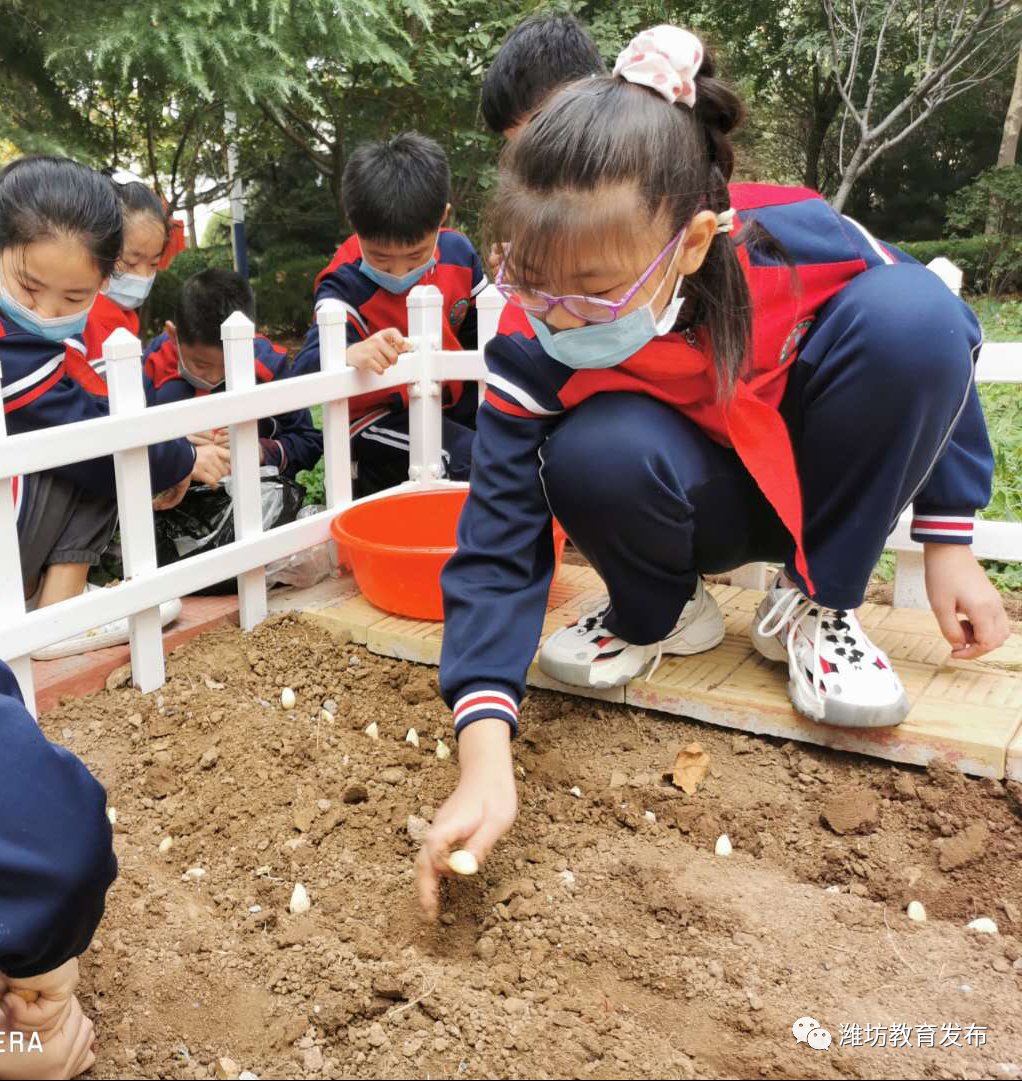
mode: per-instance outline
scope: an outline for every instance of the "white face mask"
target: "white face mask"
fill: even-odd
[[[90,302],[85,309],[67,316],[45,318],[37,315],[14,297],[7,288],[5,282],[0,277],[0,309],[11,319],[25,330],[54,342],[59,342],[82,333],[85,328],[95,297]]]
[[[593,323],[580,327],[554,332],[541,320],[527,312],[528,319],[547,355],[573,369],[604,369],[618,365],[638,352],[654,339],[671,332],[685,300],[679,294],[684,276],[679,277],[671,300],[658,319],[653,314],[652,301],[610,323]]]
[[[153,286],[155,279],[155,275],[145,276],[124,272],[115,271],[112,275],[105,294],[115,303],[122,308],[132,310],[139,308],[146,300]]]

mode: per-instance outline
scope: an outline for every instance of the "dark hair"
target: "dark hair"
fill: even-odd
[[[256,313],[255,295],[248,282],[235,271],[222,268],[210,268],[188,278],[182,286],[176,310],[176,327],[179,340],[187,345],[221,346],[221,324],[236,311],[241,311],[254,322]]]
[[[651,218],[666,217],[672,235],[680,231],[700,209],[722,212],[730,206],[728,184],[735,160],[729,134],[743,119],[744,109],[734,90],[716,78],[713,58],[706,52],[696,82],[696,107],[670,104],[655,91],[609,76],[575,82],[553,96],[520,136],[504,149],[497,191],[489,211],[489,232],[495,240],[509,242],[509,278],[526,287],[535,287],[572,257],[573,238],[602,232],[624,244],[634,244],[639,228],[622,233],[621,200],[606,200],[602,212],[588,195],[604,186],[634,187]],[[745,369],[752,329],[751,299],[735,245],[729,234],[716,235],[698,272],[684,279],[685,318],[705,325],[709,333],[722,394],[726,396]],[[753,224],[744,226],[737,242],[761,245],[784,258],[766,231]]]
[[[125,223],[134,215],[141,214],[148,216],[164,229],[165,239],[169,239],[171,228],[171,220],[160,198],[142,182],[132,181],[124,183],[112,182],[120,202]]]
[[[121,252],[123,231],[121,209],[110,182],[99,173],[70,159],[47,156],[29,156],[16,160],[0,172],[0,251],[58,237],[76,239],[87,249],[104,277],[111,273]]]
[[[342,199],[346,215],[354,231],[361,237],[412,245],[440,227],[451,197],[450,173],[445,153],[435,141],[415,132],[405,132],[385,141],[360,144],[349,158],[342,177]]]
[[[481,108],[485,122],[494,132],[503,133],[528,117],[554,89],[584,76],[605,74],[607,70],[596,44],[587,29],[573,14],[558,12],[531,16],[521,22],[509,32],[482,81]]]

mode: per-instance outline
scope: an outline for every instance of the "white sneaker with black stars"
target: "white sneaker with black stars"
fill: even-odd
[[[606,606],[583,616],[574,624],[557,631],[548,638],[541,648],[538,663],[543,673],[565,684],[602,689],[619,686],[647,671],[650,675],[663,655],[692,655],[712,649],[722,641],[725,633],[724,622],[716,602],[699,579],[693,596],[684,607],[671,633],[663,641],[646,645],[635,645],[613,635],[603,624]]]
[[[801,594],[781,573],[761,603],[751,629],[753,645],[765,658],[789,664],[789,694],[797,710],[818,722],[842,727],[861,728],[896,726],[904,720],[910,707],[907,695],[887,656],[871,642],[853,611],[828,609]]]

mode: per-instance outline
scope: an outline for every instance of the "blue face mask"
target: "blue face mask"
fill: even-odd
[[[26,331],[55,342],[60,342],[68,338],[81,335],[84,331],[94,300],[83,311],[67,316],[45,318],[38,316],[15,298],[8,290],[4,284],[0,281],[0,310]]]
[[[364,275],[391,294],[398,295],[405,293],[418,283],[437,264],[435,259],[432,255],[426,263],[400,277],[388,273],[373,267],[362,257],[360,264],[360,270]]]
[[[148,277],[129,273],[116,272],[112,274],[106,294],[111,300],[123,309],[134,310],[140,307],[146,300],[153,286],[155,279],[155,274]]]
[[[658,320],[653,316],[651,302],[609,323],[593,323],[580,327],[554,332],[542,321],[529,312],[527,317],[541,345],[548,356],[573,369],[606,369],[624,362],[655,338],[671,332],[684,302],[678,295],[684,277],[679,277],[671,300]]]

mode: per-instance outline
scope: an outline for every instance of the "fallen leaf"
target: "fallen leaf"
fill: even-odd
[[[694,742],[679,750],[676,756],[671,777],[672,783],[686,793],[690,795],[694,794],[702,783],[709,769],[710,761],[710,756],[706,753],[698,742]]]

